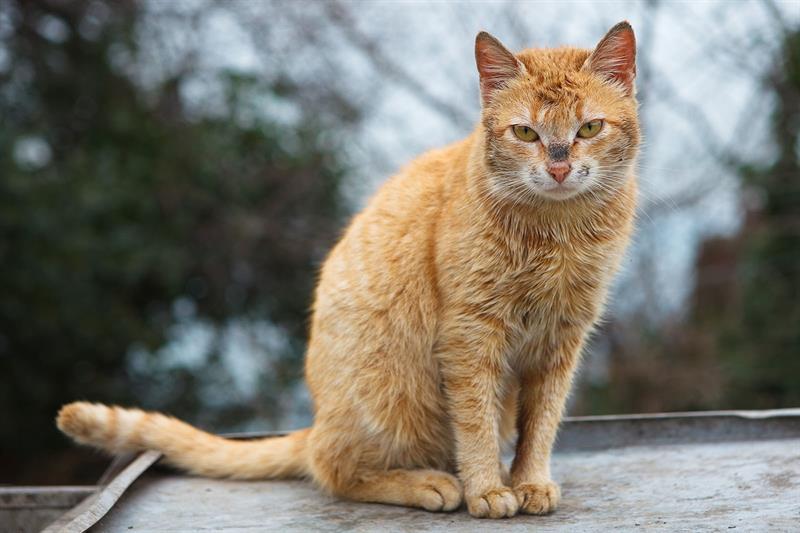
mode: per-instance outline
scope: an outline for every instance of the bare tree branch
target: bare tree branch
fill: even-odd
[[[377,71],[392,78],[395,82],[403,86],[422,102],[434,110],[445,116],[461,127],[471,128],[474,121],[471,115],[458,107],[432,93],[424,84],[415,78],[401,66],[390,59],[370,36],[360,31],[348,8],[342,2],[331,2],[326,4],[326,9],[331,21],[335,23],[349,41],[368,58],[372,61]]]

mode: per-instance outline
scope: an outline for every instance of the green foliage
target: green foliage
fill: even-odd
[[[800,405],[800,273],[800,141],[800,29],[786,33],[781,56],[768,80],[776,105],[772,118],[773,137],[777,153],[775,161],[766,168],[743,168],[744,184],[757,193],[762,205],[751,214],[743,232],[738,281],[741,298],[741,309],[729,310],[723,315],[728,319],[723,330],[720,347],[730,382],[728,400],[735,407],[779,407]]]
[[[134,345],[153,353],[164,344],[175,321],[174,302],[190,302],[197,320],[220,325],[236,317],[257,316],[275,323],[290,339],[290,347],[276,366],[279,386],[299,377],[306,317],[316,270],[344,215],[338,190],[344,171],[330,137],[320,130],[282,127],[253,111],[277,99],[272,89],[255,78],[228,72],[218,80],[227,95],[223,108],[207,113],[188,112],[180,88],[190,73],[182,73],[145,91],[124,71],[137,57],[138,4],[126,2],[29,2],[16,0],[2,6],[2,45],[10,60],[0,79],[0,410],[0,440],[5,448],[29,454],[63,444],[51,421],[60,403],[77,399],[142,404],[185,415],[198,407],[195,376],[177,371],[164,378],[171,392],[160,403],[147,396],[148,383],[130,376],[125,356]],[[265,400],[275,399],[280,390],[269,390]]]

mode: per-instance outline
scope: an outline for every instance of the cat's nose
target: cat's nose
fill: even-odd
[[[571,164],[565,161],[551,162],[547,169],[552,178],[560,184],[564,181],[571,170]]]

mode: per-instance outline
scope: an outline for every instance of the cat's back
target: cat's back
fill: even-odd
[[[437,313],[438,297],[437,292],[436,243],[437,227],[465,177],[471,137],[425,153],[409,163],[384,183],[360,213],[356,215],[324,263],[316,292],[313,322],[321,325],[326,316],[336,315],[338,324],[347,316],[380,324],[386,319],[414,322],[413,327],[432,331],[436,325],[430,322]]]
[[[444,147],[428,151],[409,163],[384,183],[360,213],[354,217],[340,241],[332,252],[327,262],[365,274],[375,270],[381,278],[409,274],[409,267],[419,270],[420,264],[430,259],[437,222],[453,199],[454,192],[460,182],[464,182],[471,138],[467,138]]]
[[[429,150],[408,163],[397,173],[387,180],[372,199],[362,213],[361,217],[370,219],[388,217],[392,222],[399,219],[418,220],[421,213],[431,214],[439,211],[450,201],[456,184],[466,182],[466,169],[473,140],[471,136],[440,148]]]
[[[423,154],[386,182],[351,223],[325,262],[317,288],[306,365],[306,379],[317,409],[350,411],[351,406],[358,406],[361,417],[373,430],[402,427],[404,431],[392,431],[398,435],[412,435],[421,422],[442,416],[431,353],[437,329],[440,303],[436,262],[437,226],[452,200],[454,184],[462,181],[468,150],[467,140]],[[430,432],[431,447],[440,446],[449,439],[440,431],[444,424],[433,424],[438,430]],[[387,376],[404,376],[403,380],[387,384]],[[345,406],[340,399],[349,398]],[[383,394],[389,388],[393,394]]]

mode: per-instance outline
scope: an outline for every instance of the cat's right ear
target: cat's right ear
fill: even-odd
[[[479,74],[481,95],[484,106],[488,105],[494,93],[499,89],[505,86],[510,79],[525,73],[525,66],[493,36],[483,30],[476,36],[475,51],[476,62]]]
[[[626,20],[614,26],[598,44],[585,63],[582,69],[593,72],[608,80],[619,83],[627,95],[631,95],[635,93],[634,82],[636,75],[635,59],[636,55],[636,41],[632,27]]]

